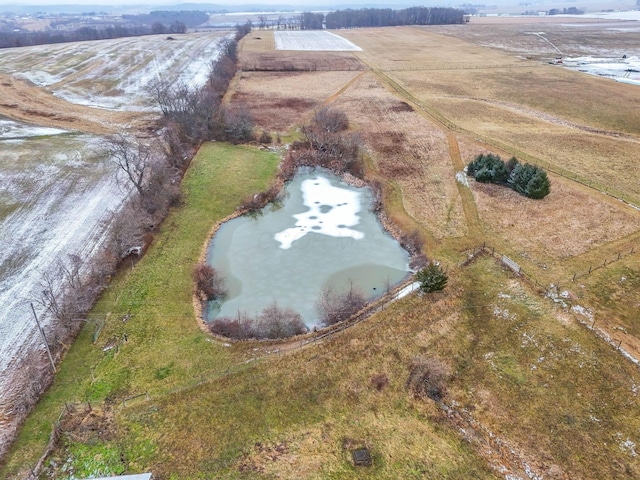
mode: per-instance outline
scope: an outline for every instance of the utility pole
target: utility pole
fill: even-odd
[[[36,322],[44,343],[53,371],[56,372],[56,369],[54,361],[44,332],[37,316],[32,302],[31,301],[30,305]]]

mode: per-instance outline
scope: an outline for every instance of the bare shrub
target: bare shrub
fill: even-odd
[[[379,373],[375,374],[371,377],[370,384],[371,388],[375,388],[378,391],[382,391],[389,383],[389,379],[386,373]]]
[[[334,133],[346,130],[349,128],[349,121],[345,112],[327,107],[324,107],[315,113],[313,120],[314,126],[318,129],[330,133]]]
[[[324,288],[316,302],[316,309],[320,315],[321,323],[326,326],[329,326],[348,319],[363,308],[366,303],[366,298],[363,291],[350,283],[350,288],[345,292],[341,293],[336,291],[330,286]]]
[[[240,340],[247,339],[276,339],[285,338],[305,333],[309,330],[302,321],[300,314],[289,308],[280,307],[275,302],[267,306],[255,319],[240,310],[237,317],[219,317],[209,324],[209,328],[212,333],[223,336]]]
[[[120,261],[131,248],[143,245],[143,239],[146,231],[153,223],[149,216],[140,212],[135,206],[133,202],[128,202],[119,212],[111,214],[105,221],[108,225],[109,231],[109,235],[105,245],[105,251]]]
[[[407,387],[413,394],[417,398],[429,398],[440,403],[446,394],[446,383],[448,376],[448,369],[441,361],[434,357],[414,359],[411,365],[409,377],[407,381]]]
[[[209,329],[212,333],[226,337],[240,340],[253,338],[253,320],[244,312],[238,312],[237,317],[219,317],[209,324]]]
[[[250,214],[258,211],[265,207],[268,204],[274,201],[280,195],[280,189],[277,185],[273,185],[266,191],[255,194],[244,201],[239,208],[241,210],[247,210]]]
[[[272,137],[267,131],[263,130],[259,138],[259,142],[262,144],[270,144],[273,142],[273,138]]]
[[[253,140],[253,133],[254,123],[249,109],[244,106],[236,106],[232,108],[224,111],[225,139],[230,142],[236,144],[248,141]]]
[[[308,330],[299,313],[290,308],[284,308],[279,306],[274,302],[265,308],[258,317],[256,322],[255,331],[257,338],[263,338],[272,339],[285,338],[301,334],[306,333]]]
[[[381,212],[383,209],[383,186],[382,182],[376,179],[369,180],[368,186],[370,187],[372,194],[372,201],[371,208],[372,212],[377,213]]]
[[[224,283],[224,277],[210,265],[205,263],[200,263],[195,266],[193,276],[199,297],[205,301],[213,300],[223,298],[227,293]]]
[[[399,242],[403,248],[409,252],[412,256],[419,255],[422,251],[423,242],[421,233],[416,229],[412,231],[404,234],[400,237]]]

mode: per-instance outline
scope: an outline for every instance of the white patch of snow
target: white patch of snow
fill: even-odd
[[[563,65],[567,68],[585,73],[612,78],[619,82],[640,85],[640,57],[636,56],[629,56],[626,58],[614,58],[587,56],[580,57],[567,57],[563,59]]]
[[[362,49],[348,40],[332,32],[317,30],[312,30],[308,31],[278,31],[274,32],[276,50],[303,51],[362,51]]]
[[[571,310],[578,314],[583,316],[589,319],[589,320],[593,320],[593,314],[591,311],[584,307],[579,305],[576,305],[572,306]]]
[[[60,129],[36,126],[31,125],[6,119],[0,119],[0,140],[17,139],[27,137],[55,135],[66,133],[66,131]]]
[[[402,289],[397,293],[394,295],[393,299],[396,300],[400,299],[408,295],[414,291],[418,290],[419,286],[420,286],[420,282],[413,282]]]
[[[302,238],[309,233],[315,233],[335,237],[350,237],[356,240],[364,238],[364,233],[346,227],[352,227],[358,225],[360,220],[357,214],[361,210],[360,193],[343,188],[332,186],[327,178],[319,176],[314,179],[308,179],[302,182],[301,189],[303,196],[303,203],[310,210],[293,216],[296,220],[295,227],[286,229],[275,234],[274,239],[279,242],[282,249],[289,249],[293,242]]]
[[[469,187],[468,178],[465,172],[461,171],[462,172],[456,172],[455,177],[458,182],[463,185],[467,187]]]

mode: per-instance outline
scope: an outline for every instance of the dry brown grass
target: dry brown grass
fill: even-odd
[[[413,110],[411,106],[393,95],[377,81],[370,73],[358,80],[335,101],[334,105],[348,114],[352,124],[359,132],[375,164],[375,168],[384,178],[395,181],[403,191],[403,203],[406,210],[419,224],[437,238],[463,236],[466,228],[454,178],[455,174],[449,156],[446,137],[440,129]]]
[[[436,34],[416,28],[406,27],[391,27],[382,29],[364,29],[342,30],[336,32],[353,42],[365,51],[356,54],[365,61],[385,70],[456,68],[469,67],[493,67],[509,64],[527,63],[521,60],[454,38]]]
[[[319,108],[327,97],[333,94],[358,73],[345,71],[346,72],[287,72],[242,72],[233,97],[232,102],[242,102],[249,106],[257,126],[263,129],[274,132],[286,132],[294,126],[303,123],[314,109]]]
[[[555,260],[572,257],[615,240],[640,229],[640,217],[635,210],[609,197],[589,190],[559,177],[551,175],[552,192],[542,200],[532,200],[520,195],[511,189],[491,184],[484,184],[470,180],[471,185],[485,229],[490,237],[497,236],[516,249],[538,258],[539,263],[551,263]]]

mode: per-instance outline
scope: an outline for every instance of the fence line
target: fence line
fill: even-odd
[[[545,294],[549,294],[550,290],[559,290],[560,282],[546,287],[530,274],[526,272],[515,262],[507,256],[495,250],[495,248],[485,243],[466,252],[468,257],[456,266],[460,267],[467,266],[477,258],[485,255],[489,255],[500,260],[506,266],[527,281],[537,289],[544,289]],[[601,263],[590,266],[587,272],[579,273],[574,273],[570,281],[573,282],[580,278],[588,276],[595,271],[638,252],[634,245],[630,250],[616,253],[614,258],[607,258]]]
[[[607,258],[601,263],[590,265],[587,272],[579,273],[578,272],[574,273],[572,278],[572,282],[575,282],[577,279],[589,276],[591,273],[615,262],[625,258],[637,252],[634,245],[630,250],[625,252],[618,252],[613,259]]]

